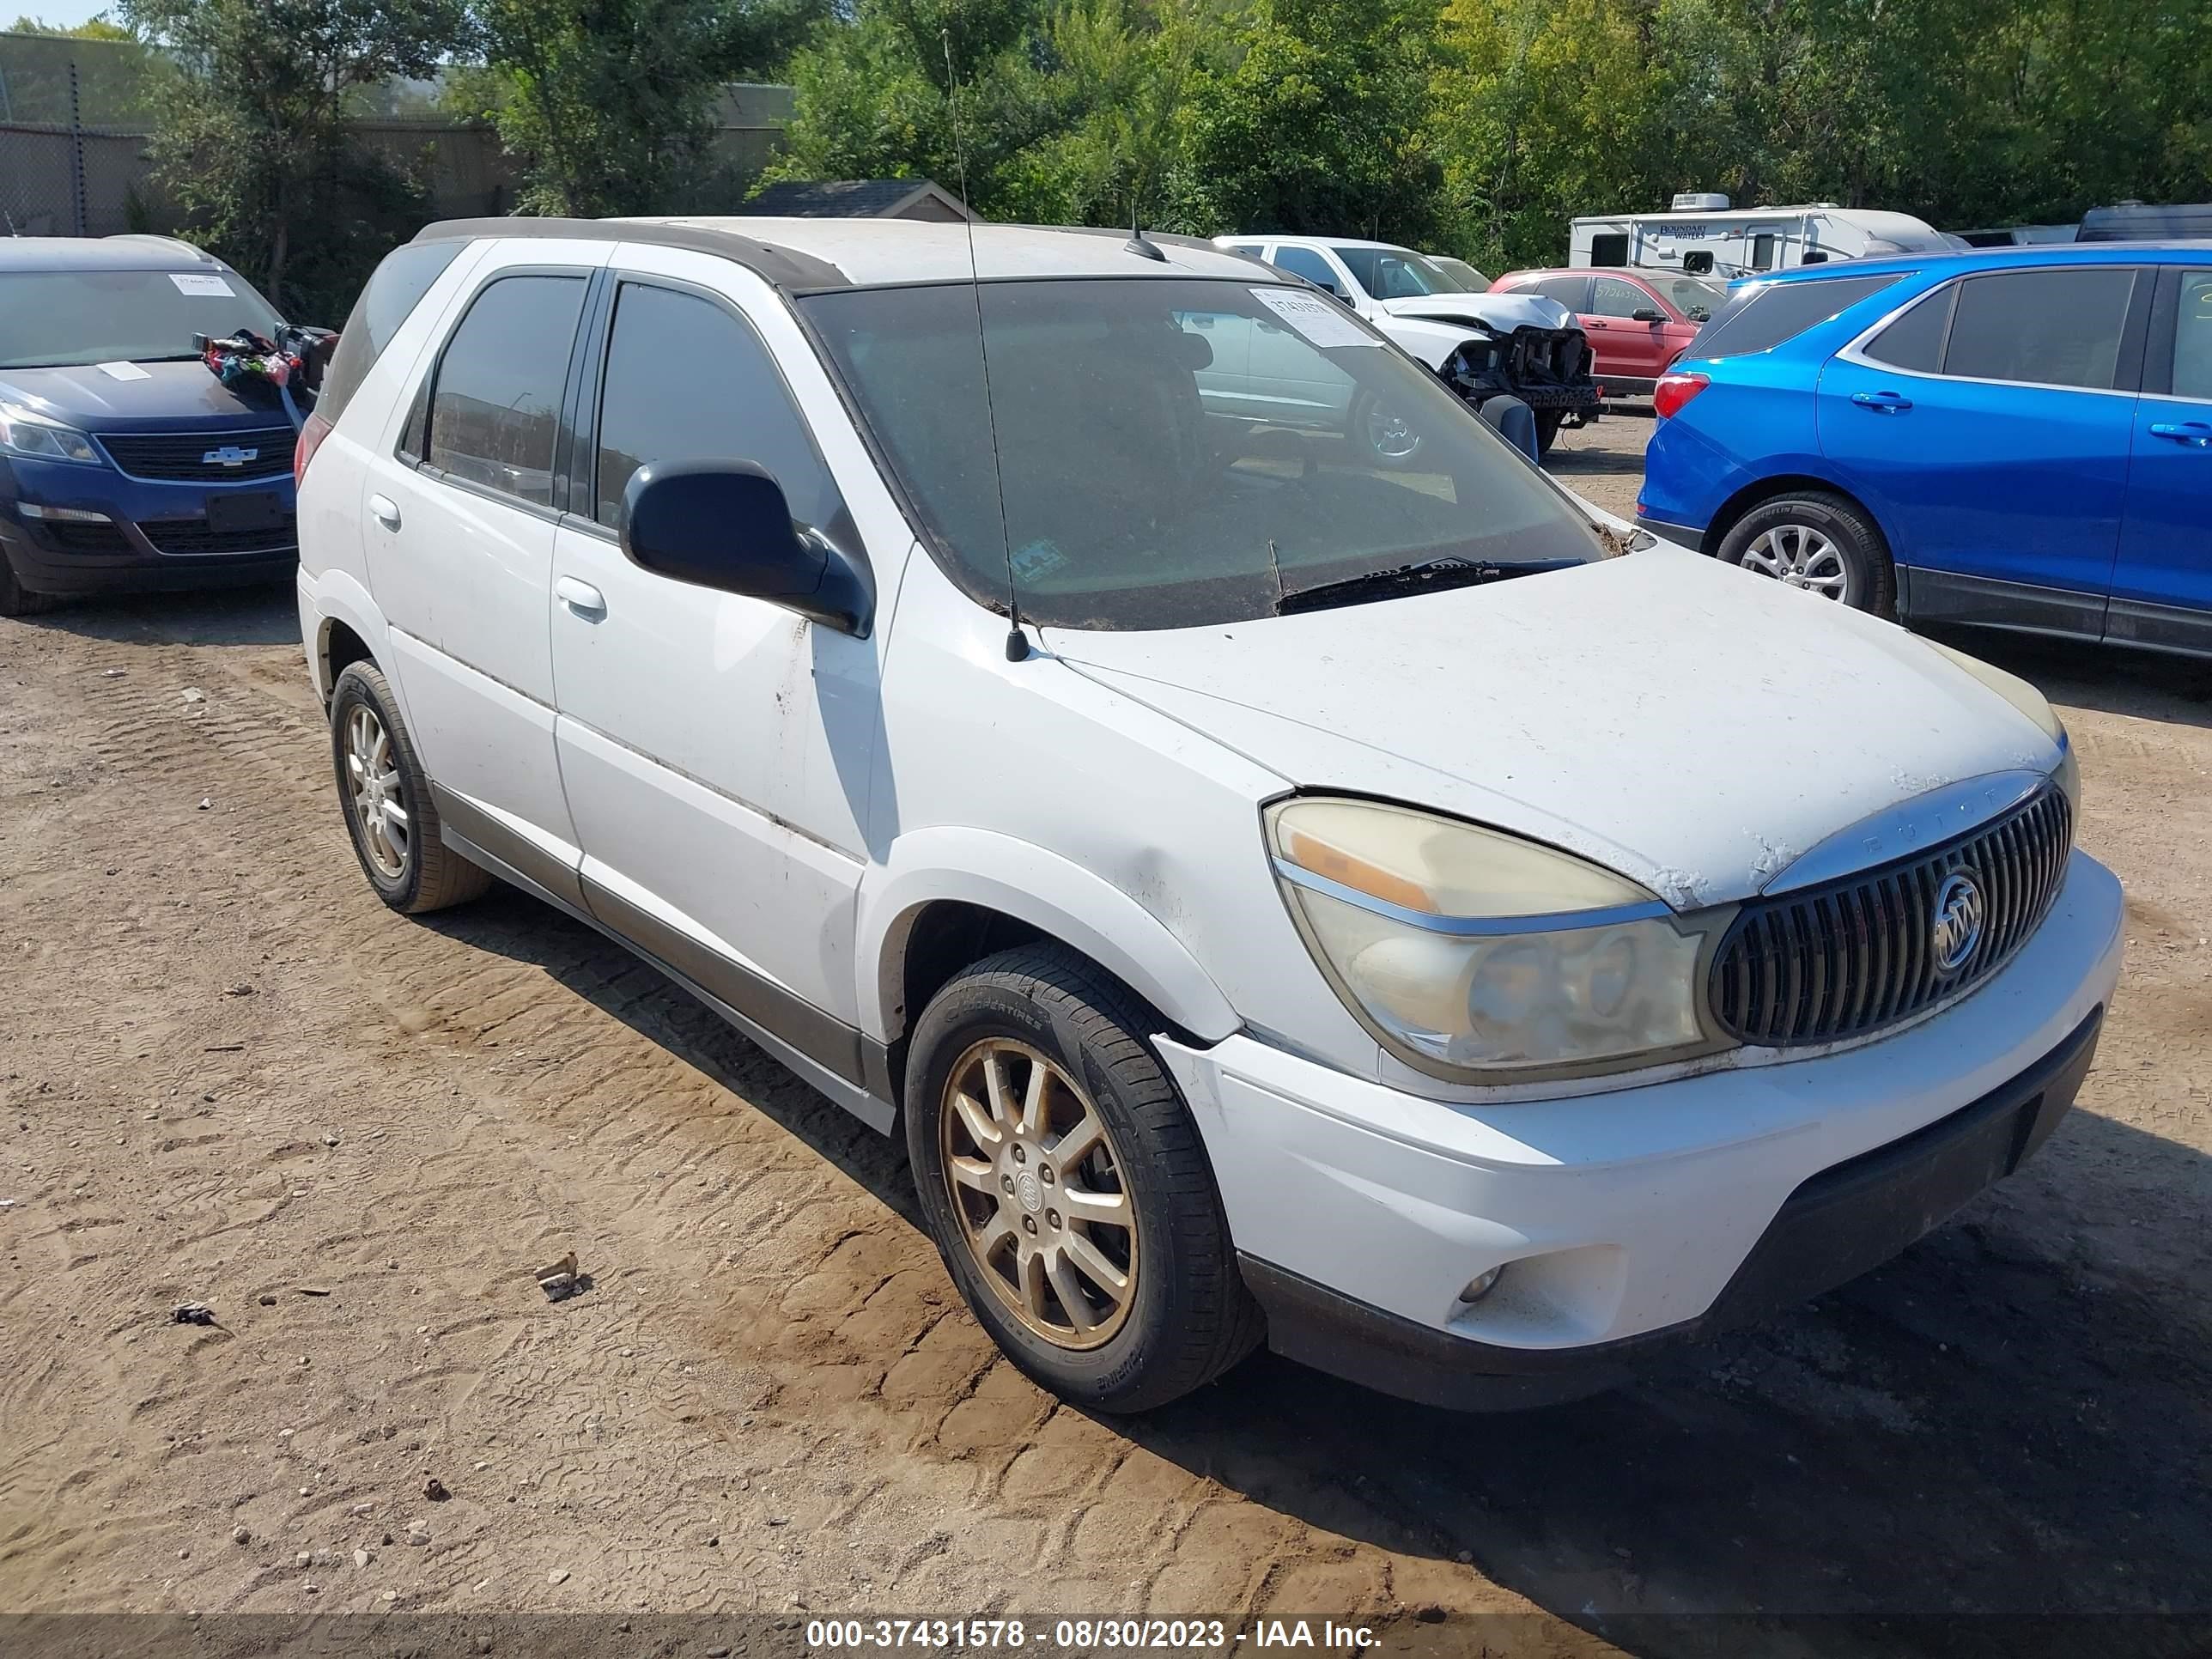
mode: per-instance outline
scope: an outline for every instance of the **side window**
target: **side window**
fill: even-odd
[[[841,497],[767,349],[750,327],[719,304],[693,295],[643,283],[624,283],[618,293],[601,397],[594,502],[598,522],[618,529],[623,491],[633,472],[647,463],[737,459],[758,463],[779,479],[795,520],[825,529],[842,514]]]
[[[1231,250],[1240,254],[1254,257],[1261,257],[1264,245],[1260,243],[1237,242],[1231,245]]]
[[[1534,285],[1536,292],[1543,297],[1555,301],[1577,314],[1587,312],[1587,295],[1590,279],[1579,276],[1559,276],[1543,279]]]
[[[1776,281],[1750,284],[1732,289],[1727,303],[1702,330],[1691,350],[1700,359],[1767,351],[1833,318],[1899,279],[1893,276],[1824,277],[1808,281]]]
[[[1960,284],[1943,367],[1946,374],[1984,380],[2111,389],[2136,273],[2130,267],[2019,270],[1971,277]]]
[[[1959,285],[1948,284],[1923,297],[1892,323],[1863,348],[1863,355],[1875,361],[1908,370],[1930,374],[1940,372],[1944,344]]]
[[[1296,246],[1279,247],[1273,263],[1278,269],[1311,281],[1340,295],[1345,286],[1343,280],[1324,258],[1316,250]]]
[[[1776,238],[1772,233],[1759,233],[1753,237],[1751,264],[1753,269],[1761,270],[1773,268]]]
[[[494,279],[478,293],[443,351],[428,405],[428,428],[423,453],[428,466],[535,505],[550,507],[555,446],[568,363],[587,283],[582,276],[520,275]]]
[[[2181,278],[2176,317],[2171,392],[2174,396],[2212,401],[2212,270],[2185,270]]]
[[[1630,319],[1639,310],[1658,311],[1656,301],[1632,283],[1615,278],[1600,276],[1593,280],[1591,298],[1588,308],[1589,314]]]

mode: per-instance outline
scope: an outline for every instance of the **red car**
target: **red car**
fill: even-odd
[[[1726,295],[1727,283],[1719,279],[1620,268],[1516,270],[1496,278],[1491,291],[1531,290],[1557,301],[1576,313],[1595,353],[1594,376],[1603,384],[1607,398],[1649,398],[1659,377],[1689,345],[1709,315],[1717,310]]]

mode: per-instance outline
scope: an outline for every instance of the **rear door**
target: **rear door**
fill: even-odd
[[[2152,278],[2131,266],[2073,264],[1978,273],[1939,287],[1832,358],[1821,371],[1815,406],[1819,442],[1845,483],[1877,513],[1908,579],[1913,615],[2098,633],[2119,532]]]
[[[2212,653],[2212,265],[2167,267],[2160,272],[2146,350],[2142,392],[2136,405],[2126,504],[2106,629],[2109,639]]]
[[[556,512],[553,497],[562,410],[592,267],[605,262],[611,244],[534,239],[497,246],[472,274],[474,285],[411,398],[391,453],[380,457],[368,478],[364,526],[373,589],[391,631],[392,669],[425,769],[437,786],[441,816],[455,830],[571,900],[578,850],[555,759],[553,674],[548,629]]]

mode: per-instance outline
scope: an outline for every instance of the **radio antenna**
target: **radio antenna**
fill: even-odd
[[[1005,654],[1009,662],[1024,662],[1030,653],[1028,640],[1021,627],[1018,591],[988,364],[987,335],[981,298],[980,270],[975,250],[973,210],[969,201],[957,82],[948,27],[940,33],[945,62],[954,144],[971,271],[971,294],[975,302],[980,362],[995,488],[1006,558],[1009,627]]]

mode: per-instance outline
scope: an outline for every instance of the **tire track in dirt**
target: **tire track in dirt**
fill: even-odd
[[[2130,979],[2078,1118],[2023,1176],[1863,1288],[1717,1349],[1633,1394],[1528,1418],[1467,1420],[1413,1410],[1264,1361],[1145,1424],[1103,1424],[1056,1405],[995,1357],[913,1225],[902,1157],[598,936],[510,895],[422,924],[385,912],[360,878],[331,798],[326,744],[294,647],[125,642],[0,623],[0,1149],[1,1421],[29,1426],[0,1465],[0,1604],[15,1607],[374,1608],[387,1588],[411,1607],[1194,1612],[1265,1607],[1347,1619],[1432,1604],[1463,1616],[1542,1607],[1595,1626],[1609,1612],[1735,1607],[2126,1606],[2207,1541],[2206,1203],[2212,1039],[2203,1026],[2212,736],[2163,690],[2066,681],[2090,787],[2082,836],[2132,884]],[[526,1270],[574,1246],[596,1284],[572,1303],[544,1305]],[[1589,1638],[1553,1620],[1515,1626],[1531,1650],[1586,1651]],[[221,1329],[168,1323],[182,1300],[212,1303]],[[2063,1494],[2018,1459],[2028,1443],[2069,1475]],[[2165,1425],[2155,1450],[2118,1425]]]

